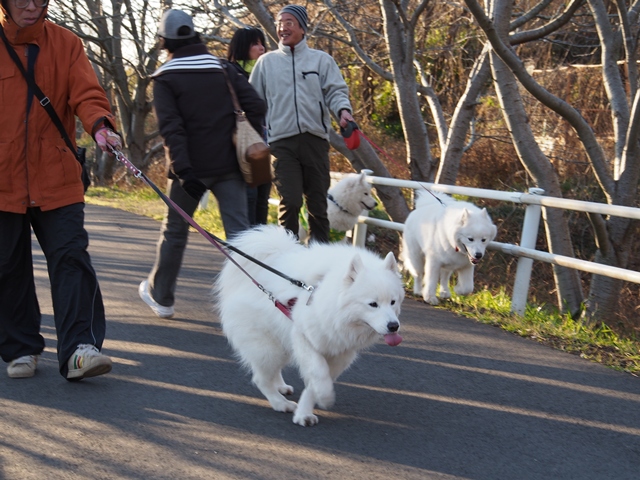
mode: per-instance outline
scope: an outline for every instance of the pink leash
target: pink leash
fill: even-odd
[[[286,306],[275,298],[272,293],[267,290],[258,282],[227,252],[223,246],[241,255],[271,272],[288,280],[295,285],[312,293],[315,287],[306,284],[298,280],[295,280],[255,259],[212,234],[203,229],[198,223],[165,194],[139,169],[133,165],[121,151],[111,148],[111,153],[137,178],[142,180],[157,193],[164,202],[178,213],[192,226],[246,275],[250,278],[253,284],[266,294],[278,309],[289,318],[291,319],[291,309],[295,303],[295,298],[290,300]]]

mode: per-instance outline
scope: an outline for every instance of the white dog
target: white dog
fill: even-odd
[[[315,425],[319,419],[312,413],[316,404],[326,409],[334,403],[334,381],[356,358],[359,351],[370,346],[383,335],[388,345],[395,346],[401,342],[398,317],[404,294],[394,255],[390,252],[384,260],[371,252],[341,244],[313,244],[309,247],[302,246],[283,228],[269,224],[247,231],[233,241],[235,247],[292,278],[314,287],[311,293],[236,254],[232,257],[283,306],[290,306],[290,318],[275,306],[272,300],[254,284],[252,280],[235,265],[227,259],[214,288],[222,329],[242,363],[252,371],[252,380],[276,411],[294,412],[293,422],[303,426]],[[289,362],[296,364],[304,381],[305,386],[297,405],[283,396],[293,394],[293,388],[284,382],[281,371]]]
[[[327,212],[330,223],[330,228],[339,231],[347,231],[352,229],[355,225],[359,216],[365,211],[370,211],[376,207],[377,203],[371,194],[371,185],[366,180],[366,176],[364,173],[358,174],[351,173],[346,175],[328,191],[327,200]]]
[[[421,294],[425,302],[436,306],[439,302],[435,292],[439,281],[439,298],[450,298],[449,281],[453,272],[457,272],[457,283],[454,289],[458,295],[467,295],[473,292],[474,284],[474,266],[483,258],[487,245],[496,237],[497,229],[486,210],[467,202],[457,201],[446,195],[439,193],[434,195],[429,192],[419,194],[416,200],[416,207],[407,217],[404,228],[402,255],[404,266],[414,278],[414,294]]]
[[[337,231],[345,232],[353,229],[357,221],[358,216],[373,209],[377,206],[377,202],[373,197],[371,193],[371,185],[365,180],[367,176],[363,173],[359,174],[351,173],[344,176],[332,187],[329,190],[327,194],[327,213],[330,224],[330,228]],[[302,225],[300,225],[298,235],[301,243],[307,242],[308,233]]]

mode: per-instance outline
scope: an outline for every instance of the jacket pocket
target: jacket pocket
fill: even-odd
[[[0,192],[12,192],[13,178],[13,169],[15,165],[15,157],[16,153],[12,143],[0,142]]]
[[[80,182],[81,174],[81,167],[74,154],[66,145],[60,145],[48,139],[43,139],[39,165],[39,182],[43,189],[48,190],[69,186]]]
[[[16,94],[16,79],[12,78],[17,75],[17,69],[10,60],[0,65],[0,111],[5,112],[9,109],[13,110],[18,103],[18,97],[20,101],[23,106],[24,96]],[[4,46],[0,43],[0,48],[4,48]]]
[[[320,122],[320,123],[322,126],[325,133],[329,132],[328,131],[327,125],[325,123],[325,113],[322,102],[319,102]]]

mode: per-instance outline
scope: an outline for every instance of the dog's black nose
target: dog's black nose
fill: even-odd
[[[392,322],[388,322],[387,327],[388,331],[391,332],[396,332],[399,328],[399,323],[396,321],[390,321]]]
[[[479,260],[482,259],[483,255],[481,252],[478,252],[475,254],[475,258]]]

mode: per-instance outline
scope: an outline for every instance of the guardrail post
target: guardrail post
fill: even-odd
[[[532,259],[520,256],[518,260],[511,305],[511,312],[523,316],[525,312],[527,300],[533,261]],[[520,246],[525,248],[535,249],[541,214],[541,206],[530,204],[526,207],[521,237]],[[535,195],[540,195],[544,194],[544,190],[539,188],[530,188],[529,193]]]
[[[364,248],[366,243],[367,231],[367,225],[364,223],[357,222],[353,230],[353,234],[352,245]],[[366,175],[371,175],[375,172],[369,169],[363,169],[360,171]]]

